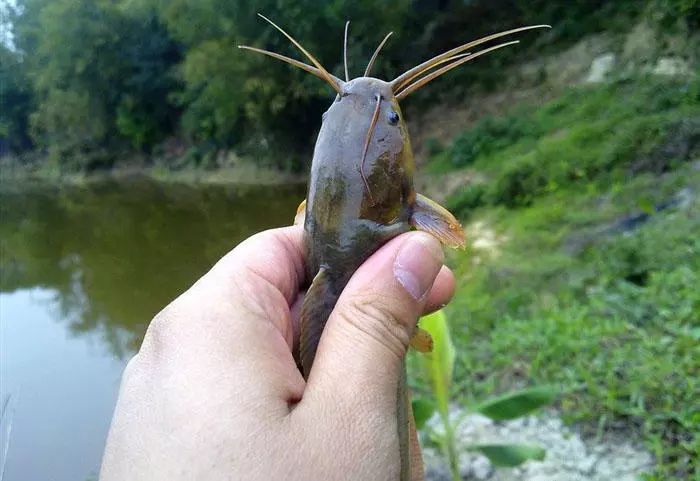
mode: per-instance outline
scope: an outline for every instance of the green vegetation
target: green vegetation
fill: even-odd
[[[458,452],[460,448],[477,451],[484,455],[497,467],[515,467],[529,460],[544,460],[545,450],[539,446],[516,444],[469,444],[465,446],[459,446],[455,437],[455,421],[451,419],[449,406],[456,352],[445,313],[441,310],[420,319],[420,326],[432,336],[433,346],[431,353],[418,354],[411,360],[417,365],[424,377],[424,381],[430,388],[431,398],[414,398],[413,403],[417,429],[425,430],[425,422],[435,411],[439,414],[443,431],[432,430],[429,434],[429,439],[440,446],[449,466],[451,476],[454,481],[461,480]],[[510,393],[479,403],[473,410],[493,420],[510,420],[525,416],[550,403],[556,398],[557,392],[549,387],[540,387]]]
[[[332,97],[328,87],[314,77],[279,62],[235,48],[237,44],[248,44],[301,58],[285,38],[256,16],[257,11],[272,15],[338,76],[342,72],[341,35],[345,19],[352,19],[349,49],[350,71],[357,76],[385,31],[395,31],[394,41],[383,52],[374,74],[388,79],[432,55],[479,36],[525,24],[551,23],[553,30],[521,35],[523,46],[484,58],[442,80],[440,88],[419,93],[413,105],[418,109],[442,95],[463,96],[469,87],[502,85],[501,66],[562,49],[587,34],[603,31],[624,31],[643,17],[665,32],[687,33],[697,26],[700,6],[696,0],[609,0],[554,2],[547,0],[488,0],[436,2],[399,0],[380,4],[368,0],[319,2],[187,0],[18,0],[16,7],[3,5],[3,27],[13,31],[12,39],[0,44],[0,94],[3,107],[0,117],[0,154],[17,153],[23,163],[32,159],[26,152],[35,151],[55,164],[51,169],[61,172],[90,171],[109,168],[139,154],[146,159],[158,158],[167,169],[214,168],[222,151],[234,150],[239,155],[274,161],[277,167],[300,170],[306,164],[322,113]]]
[[[641,78],[592,87],[577,87],[542,107],[518,106],[503,118],[485,118],[435,157],[429,168],[440,173],[458,168],[479,173],[480,181],[452,194],[447,204],[465,220],[468,235],[491,242],[454,255],[459,290],[448,310],[457,351],[455,377],[460,395],[471,400],[524,384],[558,384],[564,393],[560,406],[564,416],[599,434],[608,429],[635,429],[660,463],[648,480],[697,479],[700,473],[696,460],[700,458],[700,203],[700,81],[663,81]]]
[[[467,404],[525,385],[558,385],[563,393],[558,404],[563,415],[592,433],[631,428],[657,457],[658,465],[648,480],[700,479],[700,268],[700,81],[695,77],[638,76],[665,52],[661,49],[632,66],[617,65],[615,82],[571,88],[544,105],[519,104],[504,115],[484,117],[441,151],[438,142],[427,142],[433,157],[426,168],[436,174],[470,173],[475,181],[450,195],[447,204],[465,223],[474,244],[469,250],[452,255],[459,291],[447,310],[456,351],[451,393]],[[188,168],[206,170],[232,165],[247,172],[256,168],[303,170],[323,112],[332,97],[328,87],[314,77],[273,60],[234,48],[244,43],[301,59],[285,38],[255,16],[257,12],[269,14],[313,52],[332,73],[342,75],[341,34],[345,19],[352,19],[349,50],[350,72],[359,73],[386,30],[396,32],[377,64],[375,75],[388,79],[436,53],[479,36],[523,24],[551,23],[554,29],[522,36],[523,44],[457,70],[411,99],[412,114],[437,103],[462,98],[504,86],[503,66],[559,52],[590,34],[626,32],[641,19],[666,36],[689,37],[700,28],[699,0],[483,0],[438,2],[400,0],[389,2],[334,0],[329,2],[180,0],[19,0],[8,16],[14,39],[0,45],[0,155],[11,154],[23,167],[37,159],[40,170],[55,178],[70,173],[81,178],[92,171],[130,167],[124,160],[140,156],[161,177],[189,178]],[[99,228],[82,237],[67,228],[91,215],[115,230],[111,260],[127,245],[123,221],[148,234],[155,214],[142,207],[163,204],[157,219],[174,216],[172,200],[164,194],[122,206],[122,225],[103,213],[115,211],[113,204],[100,205],[97,185],[94,197],[45,198],[42,202],[5,211],[7,233],[5,246],[55,272],[57,288],[70,300],[73,276],[62,260],[79,258],[90,282],[85,291],[99,301],[75,329],[86,329],[102,320],[101,311],[118,320],[144,317],[127,308],[166,301],[155,282],[134,304],[110,303],[107,298],[119,276],[141,279],[147,261],[114,274],[103,269],[105,246]],[[197,233],[192,243],[227,235],[226,246],[235,236],[221,230],[193,229],[190,221],[175,231]],[[154,254],[142,256],[150,262],[163,257],[162,240],[149,233]],[[186,203],[210,215],[209,192]],[[222,201],[232,231],[245,222]],[[2,283],[14,290],[19,271],[3,270]],[[64,238],[80,244],[60,247],[55,240],[64,229]],[[184,286],[192,273],[172,275]],[[698,60],[695,53],[686,58],[692,69]],[[173,258],[190,258],[173,251]]]
[[[468,213],[471,209],[484,205],[512,207],[530,206],[538,197],[586,184],[604,188],[615,182],[624,182],[633,176],[644,172],[660,174],[673,168],[679,157],[687,157],[691,138],[699,127],[700,82],[672,82],[647,79],[618,81],[599,88],[575,88],[539,109],[532,111],[526,107],[503,117],[487,117],[456,139],[451,149],[440,154],[432,170],[470,166],[487,175],[487,181],[468,186],[450,200],[450,207],[457,212]],[[679,130],[686,132],[686,137],[674,143],[672,137],[679,135]],[[667,152],[665,148],[673,148],[675,152]],[[508,162],[501,161],[503,157],[509,158]]]

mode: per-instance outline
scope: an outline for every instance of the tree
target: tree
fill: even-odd
[[[0,44],[0,155],[9,152],[19,153],[31,147],[31,142],[28,130],[28,118],[32,103],[32,93],[28,81],[23,60],[19,53],[11,50],[6,45]]]
[[[32,135],[38,145],[46,148],[53,157],[62,162],[79,160],[75,167],[89,168],[109,163],[102,155],[96,165],[89,153],[115,147],[127,140],[138,149],[149,148],[175,128],[178,112],[168,97],[178,84],[170,72],[180,59],[179,47],[170,38],[153,11],[135,15],[117,2],[106,0],[29,0],[17,18],[18,46],[32,58],[29,66],[37,101],[36,109],[31,116]]]

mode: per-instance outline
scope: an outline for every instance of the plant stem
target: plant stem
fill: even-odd
[[[442,444],[444,456],[447,458],[451,475],[452,481],[461,481],[456,445],[455,444],[454,429],[450,422],[448,410],[441,409],[440,412],[445,431],[445,433]]]

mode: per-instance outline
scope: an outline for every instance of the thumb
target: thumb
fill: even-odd
[[[376,409],[383,399],[389,410],[395,410],[397,382],[408,345],[431,288],[443,264],[443,253],[440,243],[432,236],[419,232],[410,232],[397,237],[378,250],[356,271],[340,296],[324,330],[306,388],[305,396],[332,396],[334,402],[357,404],[364,396]]]

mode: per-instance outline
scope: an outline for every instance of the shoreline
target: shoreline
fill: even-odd
[[[44,164],[36,165],[18,165],[15,159],[0,159],[0,184],[26,184],[39,183],[60,186],[75,186],[110,181],[125,181],[130,179],[143,178],[162,183],[204,185],[266,185],[270,186],[305,183],[308,177],[307,173],[299,173],[247,164],[231,167],[222,167],[214,169],[186,168],[179,170],[172,170],[159,166],[128,166],[84,172],[61,172]]]

